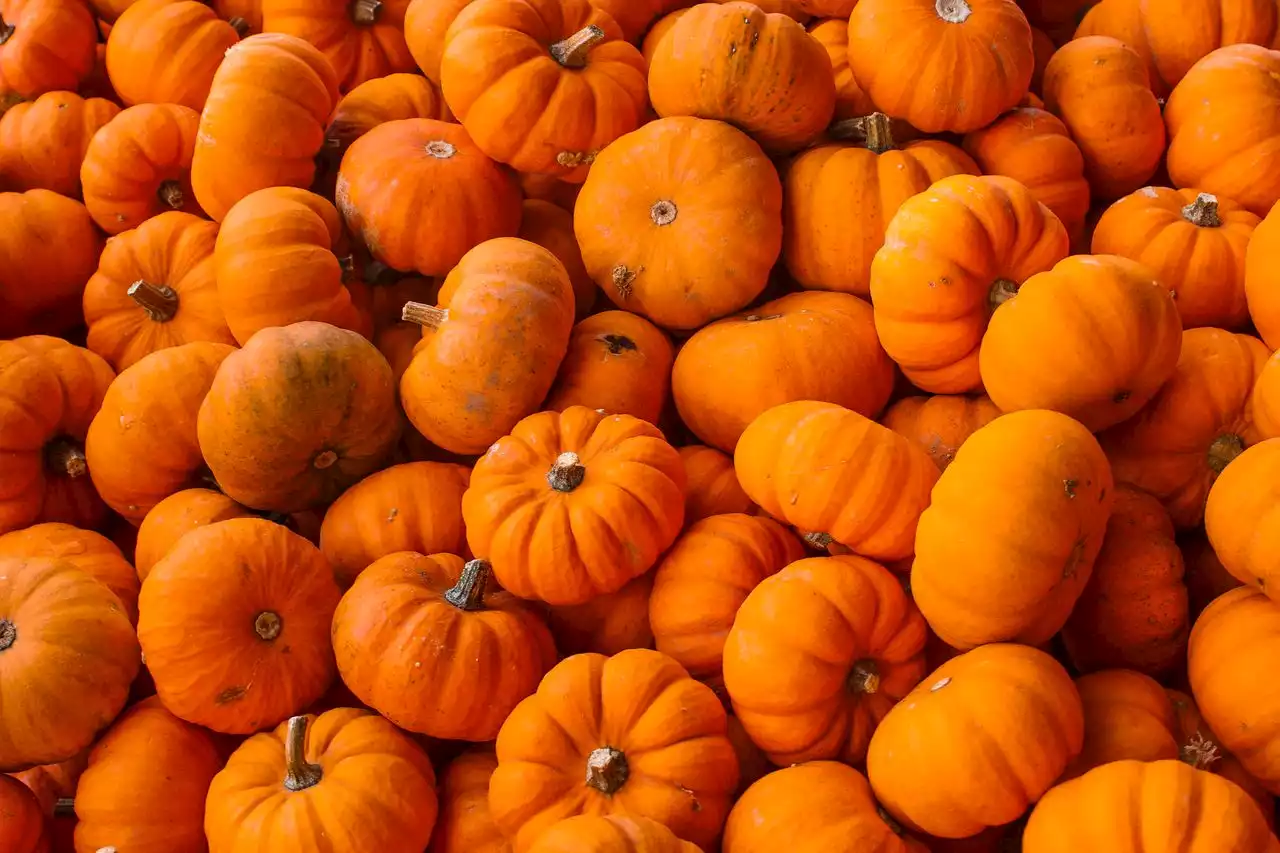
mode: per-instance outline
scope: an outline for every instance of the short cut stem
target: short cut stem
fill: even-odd
[[[571,36],[550,46],[549,51],[553,58],[561,65],[567,68],[582,68],[586,66],[589,52],[594,46],[606,38],[604,30],[595,25],[589,25]]]
[[[441,327],[448,318],[448,311],[444,309],[418,302],[407,302],[402,310],[402,320],[435,330]]]
[[[322,767],[306,762],[306,743],[309,721],[307,716],[296,716],[289,719],[285,743],[286,776],[283,784],[286,789],[292,792],[302,791],[319,783],[323,777]]]
[[[602,747],[592,751],[587,759],[586,778],[586,785],[607,795],[612,795],[622,788],[629,777],[629,766],[624,753],[611,747]]]
[[[171,321],[176,315],[179,309],[180,301],[178,293],[167,285],[158,285],[139,279],[129,286],[127,294],[148,316],[154,322],[163,323]]]
[[[473,559],[465,564],[459,580],[456,585],[443,594],[446,601],[464,611],[473,611],[483,609],[483,599],[491,573],[491,564],[485,559]]]
[[[1200,193],[1192,203],[1183,207],[1182,212],[1184,219],[1199,227],[1205,227],[1214,228],[1221,227],[1222,223],[1219,214],[1219,204],[1218,199],[1214,194]]]
[[[946,22],[957,24],[962,24],[972,15],[972,9],[965,0],[936,0],[936,10],[939,17]]]
[[[356,24],[368,26],[377,23],[383,6],[382,0],[354,0],[351,9],[351,17]]]
[[[559,492],[568,493],[579,487],[585,478],[586,470],[577,453],[571,452],[564,452],[559,455],[548,472],[547,480],[552,489]]]

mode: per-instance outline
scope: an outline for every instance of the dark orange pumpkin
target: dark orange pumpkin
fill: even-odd
[[[654,571],[649,571],[614,592],[597,596],[582,604],[545,607],[545,616],[556,642],[556,648],[562,656],[584,653],[612,655],[631,648],[653,648],[654,635],[650,625],[649,611],[650,599],[655,579]]]
[[[408,48],[421,72],[432,82],[439,85],[441,80],[440,69],[447,31],[459,13],[474,0],[410,0],[404,16],[404,33]]]
[[[689,445],[678,449],[686,471],[686,523],[690,525],[706,517],[730,513],[752,514],[758,509],[743,490],[735,474],[732,457],[716,449],[700,445]]]
[[[848,52],[849,27],[846,20],[837,17],[823,19],[809,24],[808,33],[823,46],[827,53],[833,69],[836,94],[834,117],[836,122],[868,115],[875,111],[874,103],[858,84],[849,65]]]
[[[84,99],[71,92],[50,92],[31,102],[16,104],[0,117],[0,185],[12,190],[47,189],[71,198],[81,198],[81,167],[91,140],[97,131],[120,112],[120,108],[110,101],[99,98]]]
[[[1000,409],[985,396],[973,397],[939,395],[930,397],[905,397],[892,404],[880,421],[883,425],[917,443],[933,458],[939,469],[945,471],[964,442],[973,433],[1000,415]]]
[[[137,603],[139,591],[139,577],[116,545],[109,539],[95,532],[60,523],[52,522],[33,525],[27,528],[0,535],[0,558],[47,558],[69,563],[93,577],[113,592],[120,601],[131,622],[137,622]]]
[[[641,317],[624,311],[604,311],[586,318],[575,325],[555,382],[543,405],[543,409],[561,411],[571,406],[583,406],[613,414],[627,414],[656,425],[667,401],[673,357],[670,341],[662,331]]]
[[[35,794],[19,781],[8,776],[0,775],[0,843],[8,853],[50,853],[50,841],[45,817]]]
[[[448,120],[450,115],[437,86],[416,73],[395,73],[369,80],[352,89],[339,101],[327,128],[324,155],[337,163],[350,145],[378,125],[392,121],[414,118]]]
[[[554,201],[537,198],[526,188],[526,198],[523,204],[521,224],[516,236],[544,247],[553,253],[566,268],[575,295],[575,316],[580,320],[590,313],[599,292],[584,265],[574,232],[572,198],[565,208]],[[551,178],[553,184],[565,187],[576,186]]]
[[[511,853],[510,844],[494,823],[488,806],[488,789],[490,779],[498,764],[496,756],[490,748],[474,747],[453,758],[441,776],[439,814],[430,848],[431,853]]]
[[[161,500],[146,514],[138,528],[135,555],[136,573],[138,581],[144,581],[156,564],[168,554],[182,537],[193,530],[221,521],[252,516],[253,512],[220,492],[202,488],[193,488],[179,491]]]
[[[78,0],[5,0],[0,5],[0,27],[6,34],[0,46],[0,111],[14,103],[56,90],[73,90],[93,71],[98,35],[93,15],[85,3]]]
[[[1160,761],[1179,757],[1179,742],[1175,713],[1167,692],[1152,678],[1128,669],[1109,669],[1080,677],[1074,681],[1082,703],[1084,715],[1084,742],[1080,753],[1063,774],[1063,780],[1071,779],[1110,762],[1127,760]]]
[[[262,26],[264,31],[290,34],[319,47],[337,74],[340,91],[349,92],[365,82],[397,72],[407,72],[414,69],[414,61],[405,42],[404,22],[409,0],[271,0],[263,3]]]

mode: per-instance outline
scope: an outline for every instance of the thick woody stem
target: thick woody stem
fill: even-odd
[[[1226,467],[1245,450],[1243,439],[1239,436],[1234,434],[1219,435],[1211,444],[1208,453],[1208,465],[1215,474],[1221,474]]]
[[[305,754],[308,720],[307,716],[296,716],[289,719],[285,743],[286,775],[283,787],[292,792],[302,791],[319,783],[324,778],[321,767],[306,762]]]
[[[965,22],[972,13],[972,9],[965,0],[936,0],[936,10],[939,17],[946,22],[960,24]]]
[[[1222,222],[1219,216],[1218,199],[1214,194],[1200,193],[1193,202],[1182,209],[1183,218],[1199,227],[1221,227]]]
[[[418,325],[437,330],[447,320],[448,314],[447,310],[423,303],[413,302],[407,302],[402,310],[402,320],[414,323]]]
[[[445,601],[465,611],[472,611],[483,609],[483,598],[491,573],[491,565],[487,560],[473,559],[465,564],[458,583],[444,594]]]
[[[834,123],[828,129],[828,136],[834,139],[860,141],[869,150],[877,154],[882,154],[896,147],[893,135],[892,119],[885,114],[877,112],[867,116],[849,119]]]
[[[131,284],[127,291],[127,295],[144,310],[152,321],[161,323],[171,321],[179,309],[179,297],[176,291],[166,285],[155,285],[142,279]]]
[[[383,4],[380,0],[354,0],[351,7],[351,18],[357,25],[372,25],[376,23],[379,17]]]
[[[607,795],[612,795],[623,787],[629,776],[629,766],[623,753],[611,747],[602,747],[591,752],[587,760],[586,781],[587,785]]]
[[[579,455],[573,452],[564,452],[559,455],[547,475],[547,480],[552,489],[565,493],[573,491],[582,483],[585,477],[586,469],[582,464]]]
[[[582,68],[586,65],[589,51],[597,44],[605,39],[606,34],[599,26],[589,25],[568,38],[550,45],[549,50],[553,58],[561,65],[568,68]]]

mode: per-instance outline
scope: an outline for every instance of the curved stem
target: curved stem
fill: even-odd
[[[549,50],[553,58],[561,65],[568,68],[582,68],[586,66],[589,51],[597,44],[605,39],[606,34],[599,26],[589,25],[568,38],[550,45]]]
[[[414,323],[434,330],[441,327],[448,317],[447,310],[423,303],[413,302],[407,302],[402,310],[402,320]]]
[[[593,750],[588,757],[586,773],[586,784],[606,795],[612,795],[624,786],[629,776],[629,766],[623,752],[611,747],[603,747]]]
[[[307,716],[296,716],[289,719],[285,743],[286,776],[284,782],[284,788],[293,792],[304,790],[318,784],[323,778],[322,768],[317,765],[307,763],[305,757],[306,740],[309,721]]]
[[[1221,227],[1222,222],[1219,216],[1218,198],[1214,194],[1200,193],[1193,202],[1182,209],[1181,213],[1186,220],[1199,227]]]
[[[382,0],[354,0],[351,7],[351,17],[356,24],[366,26],[373,25],[378,21],[383,5]]]
[[[897,148],[893,135],[892,119],[884,113],[877,112],[867,116],[849,119],[832,124],[828,129],[828,136],[837,140],[849,140],[862,142],[865,148],[879,155]]]
[[[185,203],[185,196],[180,183],[175,180],[167,180],[161,183],[157,193],[161,200],[170,208],[174,210],[181,210]]]
[[[180,301],[177,292],[167,285],[156,285],[144,280],[137,280],[127,289],[127,295],[144,310],[152,321],[161,323],[171,321],[178,311]]]
[[[58,474],[74,479],[84,476],[88,473],[87,459],[80,444],[68,438],[57,438],[46,447],[46,463],[49,469]]]
[[[565,493],[573,491],[582,483],[585,477],[586,469],[582,464],[579,455],[573,452],[564,452],[559,455],[548,472],[547,480],[552,489]]]
[[[447,591],[444,595],[445,600],[454,606],[465,611],[473,611],[483,609],[483,598],[491,573],[491,564],[485,559],[473,559],[465,564],[460,578],[456,585]]]

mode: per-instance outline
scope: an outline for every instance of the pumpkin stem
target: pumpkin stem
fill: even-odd
[[[75,815],[75,802],[74,798],[60,798],[55,802],[54,811],[55,817],[71,817]],[[104,849],[110,851],[117,850],[114,847],[100,848],[99,853]]]
[[[678,214],[678,209],[674,202],[667,200],[658,200],[651,208],[650,215],[654,224],[660,227],[668,225],[676,219]]]
[[[859,141],[869,150],[877,154],[882,154],[897,147],[893,138],[892,119],[885,114],[877,112],[867,116],[849,119],[834,123],[828,129],[828,136],[834,139]]]
[[[129,286],[127,294],[135,303],[141,307],[153,322],[164,323],[173,319],[179,309],[179,298],[177,292],[167,285],[155,285],[143,280],[138,280]]]
[[[438,159],[450,159],[456,155],[456,147],[452,144],[443,140],[431,140],[425,147],[427,154],[432,157]]]
[[[854,663],[847,679],[847,684],[850,690],[859,694],[874,694],[878,692],[881,681],[877,663],[872,659],[862,659]]]
[[[309,720],[307,716],[293,716],[288,722],[285,744],[286,774],[283,787],[292,792],[298,792],[314,786],[322,780],[323,775],[321,766],[307,763],[305,759],[305,747]]]
[[[607,345],[608,350],[611,355],[618,355],[625,351],[633,352],[638,350],[637,345],[629,338],[623,335],[607,334],[598,339]]]
[[[483,598],[491,573],[491,564],[485,559],[474,559],[467,562],[464,566],[462,574],[457,584],[445,593],[444,597],[447,602],[465,611],[473,611],[483,609]]]
[[[51,471],[74,479],[84,476],[88,473],[87,459],[81,446],[77,443],[67,438],[57,438],[46,447],[46,464]]]
[[[12,36],[16,30],[15,26],[5,22],[2,15],[0,15],[0,45],[4,45]]]
[[[240,39],[244,39],[250,32],[251,28],[249,22],[243,17],[236,16],[229,19],[228,23],[236,32]]]
[[[1179,759],[1197,769],[1206,770],[1215,762],[1221,759],[1217,745],[1206,738],[1201,733],[1197,732],[1179,749]]]
[[[1221,474],[1228,464],[1243,452],[1245,448],[1244,442],[1240,436],[1233,434],[1225,434],[1217,437],[1210,445],[1207,459],[1208,465],[1215,475]]]
[[[157,193],[161,200],[169,207],[174,210],[181,210],[185,203],[185,198],[180,182],[173,180],[167,180],[161,183]]]
[[[586,66],[588,53],[594,46],[605,39],[606,35],[603,29],[595,25],[589,25],[568,38],[550,45],[549,51],[553,58],[561,65],[568,68],[582,68]]]
[[[612,795],[623,787],[629,776],[629,766],[623,752],[611,747],[602,747],[591,752],[587,760],[586,784],[606,795]]]
[[[1199,193],[1193,203],[1183,207],[1182,212],[1184,219],[1199,227],[1220,227],[1222,222],[1219,216],[1218,199],[1215,195],[1207,193]]]
[[[579,455],[573,452],[564,452],[559,455],[547,474],[547,480],[552,489],[563,493],[571,492],[583,482],[587,469],[582,465]]]
[[[938,16],[946,22],[959,24],[964,23],[972,13],[972,9],[965,0],[937,0],[936,9]]]
[[[414,323],[434,330],[441,327],[448,317],[448,310],[416,302],[407,302],[402,310],[402,320]]]
[[[254,623],[255,633],[264,641],[270,642],[276,639],[281,633],[283,624],[279,615],[271,611],[263,611],[256,616]]]
[[[356,24],[368,26],[376,23],[383,7],[381,0],[354,0],[351,7],[351,17]]]
[[[989,291],[988,302],[989,309],[992,313],[1002,305],[1017,295],[1019,285],[1012,280],[1000,278],[993,283]]]
[[[16,626],[8,620],[0,620],[0,653],[13,646],[17,636]]]
[[[317,454],[313,461],[313,466],[318,470],[323,470],[329,468],[338,461],[338,455],[335,451],[329,450],[324,450]]]
[[[348,281],[355,272],[355,260],[353,255],[347,255],[337,259],[341,270],[341,278],[343,282]]]
[[[801,535],[802,541],[810,547],[820,552],[824,552],[835,542],[834,537],[827,533],[814,531],[816,532],[806,532]]]

